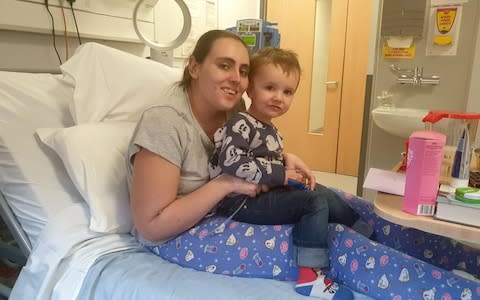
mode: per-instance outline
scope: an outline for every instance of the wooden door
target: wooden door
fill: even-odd
[[[278,27],[281,34],[281,47],[294,50],[298,54],[302,70],[301,82],[290,110],[287,114],[275,120],[275,124],[279,127],[285,139],[286,151],[294,153],[301,157],[313,170],[356,176],[358,172],[364,96],[364,88],[367,70],[370,18],[360,20],[355,14],[366,15],[362,10],[371,11],[371,5],[365,1],[331,0],[330,24],[327,81],[338,83],[329,85],[324,82],[313,82],[325,88],[325,102],[324,125],[322,133],[315,133],[310,130],[309,122],[311,105],[312,77],[316,0],[269,0],[267,4],[267,20],[278,22]],[[351,12],[352,18],[357,24],[350,23],[348,11],[354,7],[361,10]],[[366,57],[358,58],[355,52],[360,50],[360,54],[364,53],[363,48],[367,49]],[[349,95],[348,99],[342,97],[342,92]],[[348,34],[352,35],[354,43],[349,40]],[[349,92],[343,92],[349,88],[355,88]],[[342,122],[341,116],[349,119]],[[346,64],[351,62],[353,70]]]

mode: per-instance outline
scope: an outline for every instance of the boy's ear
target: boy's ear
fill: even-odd
[[[193,79],[197,79],[198,77],[198,73],[199,65],[195,58],[192,55],[189,59],[188,66],[188,70],[190,74],[190,75]]]

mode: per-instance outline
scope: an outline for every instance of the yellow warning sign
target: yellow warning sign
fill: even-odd
[[[434,43],[438,45],[448,45],[452,43],[453,39],[452,35],[450,33],[455,21],[457,13],[457,7],[449,7],[447,8],[438,8],[436,11],[436,22],[437,30],[440,35],[434,35]]]
[[[387,43],[384,43],[383,50],[383,58],[386,59],[414,59],[415,57],[415,44],[411,43],[413,44],[409,47],[405,48],[397,48],[389,47]]]

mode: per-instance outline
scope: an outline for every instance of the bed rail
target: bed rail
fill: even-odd
[[[0,215],[10,231],[18,245],[23,255],[24,255],[23,260],[24,262],[26,257],[28,257],[32,249],[31,243],[22,228],[7,202],[2,193],[0,191]],[[13,257],[12,261],[17,262],[21,261],[21,257]]]

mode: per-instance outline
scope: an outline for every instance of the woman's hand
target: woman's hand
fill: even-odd
[[[229,185],[230,193],[234,193],[246,195],[250,197],[254,197],[262,191],[262,185],[247,182],[243,179],[238,178],[227,174],[223,174],[212,180],[219,181],[223,181]]]
[[[316,179],[312,172],[306,164],[297,156],[291,153],[285,153],[284,156],[286,172],[286,181],[291,174],[291,178],[306,184],[312,190],[314,190],[316,185]],[[300,179],[294,179],[298,177]]]
[[[269,186],[265,184],[261,184],[260,186],[259,184],[260,191],[258,192],[267,192],[271,189],[270,188]]]

